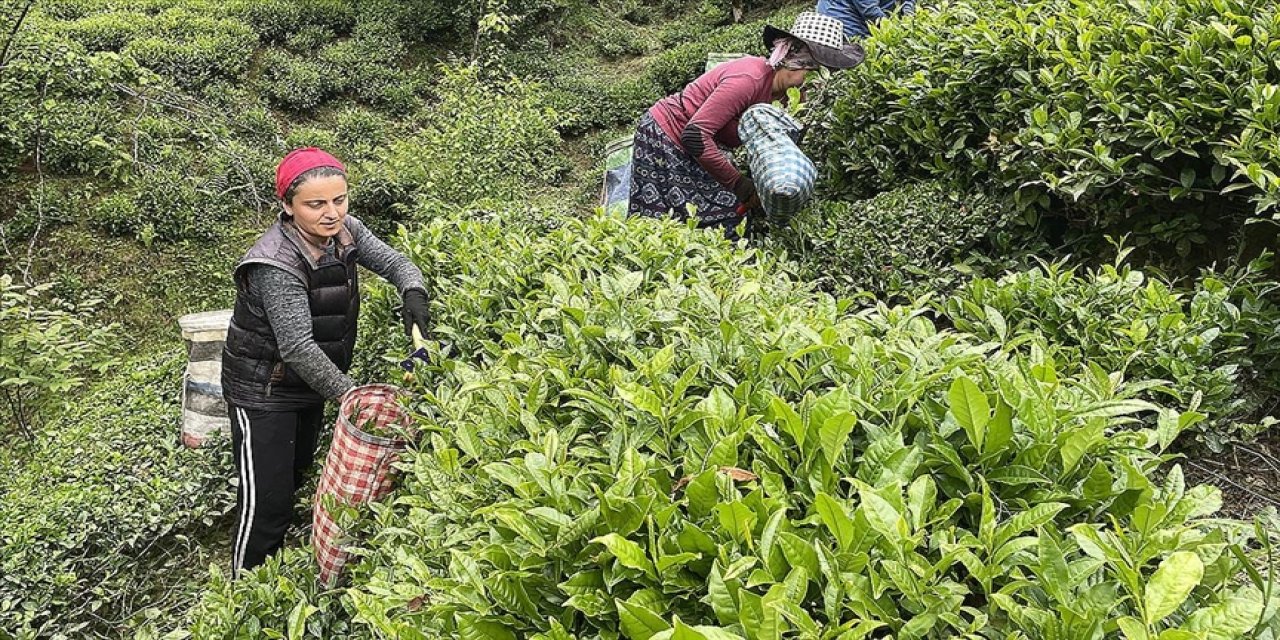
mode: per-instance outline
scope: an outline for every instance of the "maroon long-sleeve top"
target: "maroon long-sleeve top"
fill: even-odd
[[[763,57],[745,57],[718,65],[689,84],[680,92],[664,98],[651,107],[650,113],[665,133],[695,159],[710,175],[727,188],[732,188],[742,176],[717,146],[717,141],[730,149],[742,145],[737,133],[739,118],[750,106],[771,101],[774,70]]]

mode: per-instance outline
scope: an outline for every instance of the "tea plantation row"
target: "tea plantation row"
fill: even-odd
[[[1140,398],[1168,383],[1065,358],[1059,344],[1024,325],[978,321],[967,331],[940,329],[922,306],[878,307],[860,313],[794,279],[777,259],[674,224],[594,218],[542,233],[513,233],[504,221],[440,220],[402,238],[407,250],[432,276],[446,357],[414,385],[421,444],[404,462],[401,488],[366,517],[349,589],[317,594],[306,549],[294,550],[235,584],[217,578],[191,629],[201,638],[297,637],[630,638],[955,638],[1272,638],[1275,612],[1264,577],[1247,578],[1259,532],[1247,524],[1211,519],[1222,499],[1212,486],[1187,486],[1177,465],[1161,472],[1176,437],[1206,417],[1182,400],[1157,404]],[[993,342],[980,335],[990,330],[1012,332]]]

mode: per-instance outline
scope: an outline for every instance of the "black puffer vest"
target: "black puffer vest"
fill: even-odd
[[[326,254],[317,260],[307,248],[297,230],[291,223],[277,221],[242,258],[235,271],[237,297],[223,352],[221,379],[225,397],[232,405],[252,409],[282,411],[313,407],[323,403],[325,398],[306,383],[281,357],[273,331],[258,300],[249,295],[247,275],[249,265],[266,264],[280,268],[300,279],[308,288],[314,340],[344,374],[351,365],[356,338],[359,307],[359,291],[356,265],[358,249],[348,228],[344,228],[335,239],[338,257]]]

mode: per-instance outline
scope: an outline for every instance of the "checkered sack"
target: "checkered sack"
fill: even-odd
[[[321,584],[327,587],[335,586],[350,555],[344,546],[348,541],[345,533],[324,505],[326,496],[345,506],[359,506],[384,497],[393,487],[392,466],[409,444],[407,439],[395,436],[387,437],[370,434],[370,430],[410,435],[411,422],[409,413],[398,404],[403,391],[391,385],[375,384],[356,388],[346,394],[342,401],[332,441],[318,486],[314,502],[312,539]]]
[[[815,166],[796,145],[802,127],[797,121],[778,108],[768,104],[758,104],[749,108],[740,119],[739,135],[747,154],[753,180],[765,211],[772,216],[788,217],[803,208],[812,197],[817,174]]]

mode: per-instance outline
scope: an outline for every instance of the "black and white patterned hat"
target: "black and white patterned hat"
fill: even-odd
[[[809,47],[815,58],[820,64],[833,69],[848,69],[856,66],[864,60],[865,52],[858,43],[845,44],[843,25],[838,19],[809,11],[798,15],[790,32],[768,25],[764,28],[763,37],[767,49],[772,49],[774,41],[783,37],[793,37],[803,42]]]

